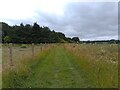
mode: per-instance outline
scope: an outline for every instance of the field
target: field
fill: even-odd
[[[0,89],[2,89],[2,45],[0,43]]]
[[[13,59],[14,63],[15,62],[19,60],[21,60],[25,58],[26,58],[30,57],[28,58],[32,57],[32,45],[28,44],[27,45],[23,44],[19,45],[21,44],[13,44],[13,48],[12,46],[13,52],[12,51],[13,55],[12,53],[13,57],[12,55]],[[4,45],[2,46],[2,50],[3,54],[2,52],[3,59],[2,64],[3,62],[3,65],[7,63],[8,65],[9,63],[9,45]],[[35,54],[36,55],[42,51],[40,50],[45,48],[45,45],[40,44],[42,45],[38,44],[40,45],[35,45],[34,50],[36,51],[34,52]],[[26,46],[28,48],[21,48],[22,46]]]
[[[28,88],[118,88],[118,45],[114,44],[71,44],[67,43],[65,44],[57,44],[35,45],[34,56],[32,56],[32,51],[31,47],[33,47],[29,44],[25,45],[27,47],[25,48],[21,48],[21,45],[18,45],[14,44],[13,47],[13,66],[9,66],[9,52],[8,45],[3,45],[2,50],[2,54],[3,74],[2,72],[3,78],[3,84],[2,82],[3,88],[13,87],[11,88],[17,88],[21,87]]]

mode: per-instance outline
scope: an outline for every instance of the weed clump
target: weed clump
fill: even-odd
[[[22,43],[21,48],[27,48],[27,47],[24,43],[23,45]]]

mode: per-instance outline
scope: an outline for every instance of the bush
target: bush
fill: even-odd
[[[27,48],[27,46],[23,44],[22,43],[21,48]]]

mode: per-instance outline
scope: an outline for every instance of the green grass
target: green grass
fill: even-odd
[[[65,46],[68,52],[72,54],[70,55],[75,55],[73,56],[75,59],[76,65],[80,66],[79,67],[79,70],[82,71],[83,71],[84,75],[91,84],[92,82],[93,86],[91,87],[95,88],[93,87],[100,88],[98,87],[105,88],[117,88],[118,86],[118,60],[117,55],[118,57],[117,53],[118,55],[117,49],[117,45],[112,45],[112,47],[108,45],[110,44],[105,45],[103,44],[101,45],[83,45],[85,46],[79,45],[81,46],[77,45],[75,46],[77,47],[73,48],[73,45],[67,45]],[[103,51],[104,49],[104,52],[101,52],[101,46]],[[110,55],[113,54],[112,56]]]
[[[0,43],[0,90],[2,87],[2,45]]]
[[[74,61],[70,55],[65,51],[63,47],[59,46],[60,47],[56,47],[50,51],[50,52],[47,56],[34,70],[34,74],[30,77],[29,77],[27,81],[23,82],[26,84],[24,84],[25,86],[23,87],[32,87],[37,88],[35,87],[48,88],[76,88],[85,87],[89,87],[90,85],[89,86],[83,77],[82,78],[82,73],[80,74],[77,69],[74,65],[73,61]]]
[[[21,87],[23,85],[23,81],[27,79],[32,73],[32,69],[34,72],[34,66],[35,68],[38,64],[39,63],[43,60],[49,51],[49,47],[48,47],[44,49],[38,53],[33,57],[29,56],[31,57],[27,57],[27,55],[25,59],[25,56],[23,59],[19,59],[15,61],[14,62],[12,68],[10,65],[6,64],[3,65],[3,69],[2,76],[3,80],[2,81],[2,87],[4,88],[13,87],[11,88],[17,87]]]
[[[63,47],[59,46],[56,46],[50,50],[49,53],[45,54],[41,60],[41,56],[35,59],[38,59],[33,63],[31,64],[30,62],[25,68],[25,65],[23,70],[16,68],[18,69],[11,70],[9,74],[5,74],[9,76],[5,76],[4,74],[3,79],[3,87],[26,87],[31,88],[29,87],[36,88],[56,88],[54,87],[61,88],[66,88],[85,87],[89,87],[90,85],[89,86],[83,77],[82,78],[82,73],[80,74],[74,65],[73,61],[74,61],[70,55],[65,51]],[[24,66],[19,66],[22,67]],[[46,56],[48,57],[45,57]]]
[[[74,48],[72,44],[64,44],[66,45],[61,44],[57,44],[52,46],[52,47],[42,51],[34,57],[32,59],[31,57],[22,59],[23,60],[16,60],[16,65],[12,67],[12,68],[8,66],[3,68],[3,87],[7,88],[9,87],[16,88],[14,87],[20,88],[18,87],[33,88],[89,88],[117,88],[118,86],[118,67],[116,55],[117,55],[117,50],[116,46],[98,45],[75,45],[75,47]],[[112,59],[115,62],[111,62]],[[101,46],[103,51],[101,51]]]

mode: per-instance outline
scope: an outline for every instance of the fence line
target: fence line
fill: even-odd
[[[14,47],[13,43],[9,43],[8,45],[9,51],[9,56],[8,61],[9,59],[9,65],[12,66],[15,64],[13,63],[14,57]],[[35,44],[33,42],[31,45],[31,49],[30,53],[31,51],[31,56],[34,57],[36,53],[35,52]],[[45,46],[41,45],[39,49],[41,51],[42,51],[47,48],[48,48],[48,45],[46,44],[43,45]],[[23,58],[25,54],[24,53],[20,54],[22,55]],[[16,51],[15,53],[17,53]]]
[[[34,43],[32,43],[32,56],[34,56]]]
[[[10,62],[10,66],[13,66],[12,57],[12,43],[10,43],[9,46],[9,54]]]

